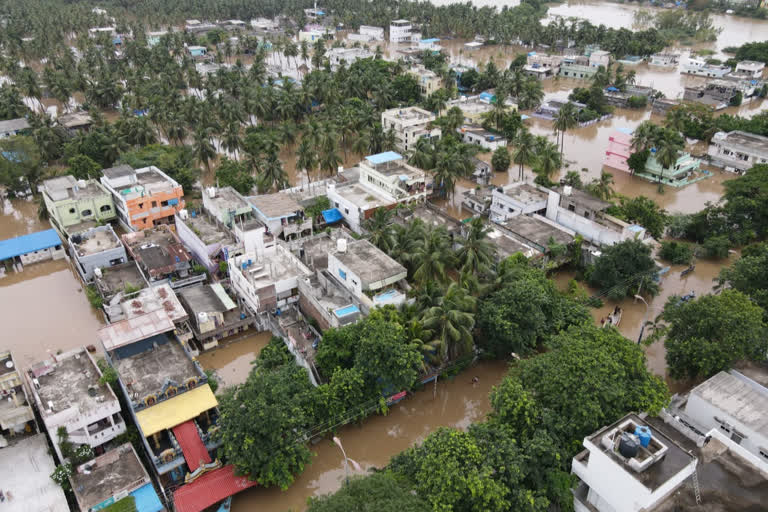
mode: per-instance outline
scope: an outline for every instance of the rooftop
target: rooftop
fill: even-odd
[[[124,318],[131,319],[141,316],[153,311],[163,310],[174,323],[182,322],[188,318],[188,316],[172,288],[167,284],[163,284],[159,286],[148,287],[138,292],[120,304]]]
[[[202,285],[184,288],[180,293],[181,298],[187,306],[191,314],[216,312],[221,313],[234,309],[236,305],[228,295],[221,284],[216,283],[212,285]]]
[[[57,117],[58,124],[67,128],[76,128],[90,125],[93,121],[90,115],[86,111],[81,111],[68,114],[64,114]]]
[[[565,195],[565,186],[552,189],[561,195],[560,201],[568,200],[594,211],[601,211],[609,208],[612,204],[596,197],[581,190],[571,187],[569,194]]]
[[[382,281],[400,274],[404,274],[408,271],[402,265],[377,248],[367,240],[361,239],[347,244],[347,248],[345,252],[334,252],[334,256],[344,265],[368,284]]]
[[[425,173],[419,169],[411,166],[406,163],[402,156],[393,152],[389,152],[382,155],[388,155],[381,159],[372,160],[366,156],[365,163],[361,165],[373,169],[380,174],[388,178],[397,177],[402,181],[407,182],[415,180],[423,180],[425,177]],[[400,158],[392,158],[395,155]],[[373,155],[377,157],[381,155]]]
[[[126,352],[124,357],[113,357],[113,364],[130,395],[138,396],[138,401],[151,394],[160,393],[169,381],[177,386],[185,383],[191,378],[200,376],[197,366],[187,354],[179,342],[163,334],[159,334],[148,340],[152,342],[148,349],[138,353],[132,353]]]
[[[110,324],[97,331],[97,336],[103,345],[106,351],[111,351],[120,347],[173,330],[175,326],[167,313],[163,310],[156,310],[146,314],[135,317]]]
[[[109,195],[105,190],[100,187],[96,181],[92,180],[76,180],[72,175],[67,175],[54,178],[44,181],[43,187],[48,196],[54,201],[87,199],[102,196]]]
[[[119,292],[124,292],[126,287],[137,288],[144,288],[147,284],[138,267],[135,261],[129,261],[125,263],[109,267],[105,267],[101,269],[102,277],[96,277],[96,284],[99,290],[104,297],[109,299]]]
[[[355,182],[350,184],[340,185],[336,186],[336,192],[343,197],[362,210],[368,210],[391,205],[394,202],[363,186],[359,183]]]
[[[47,230],[28,234],[13,238],[0,241],[0,261],[31,252],[37,251],[60,245],[62,243],[55,229]]]
[[[257,291],[258,290],[274,286],[278,282],[308,274],[309,272],[294,255],[289,252],[278,244],[277,251],[275,254],[260,260],[254,257],[253,254],[246,254],[234,258],[235,263]],[[241,267],[244,263],[246,266],[245,270]],[[250,265],[246,264],[250,261]]]
[[[229,232],[223,229],[206,215],[202,214],[190,215],[182,221],[192,230],[205,245],[210,246],[214,244],[226,244],[234,242]]]
[[[573,241],[573,237],[566,232],[553,226],[546,222],[535,217],[522,215],[506,220],[502,225],[511,232],[521,237],[524,241],[529,241],[543,248],[548,248],[551,238],[558,244],[568,244]]]
[[[214,197],[210,197],[210,194],[207,190],[205,200],[215,205],[222,211],[237,211],[245,209],[250,209],[251,207],[247,200],[230,186],[219,188],[214,190]]]
[[[0,133],[16,132],[21,130],[28,129],[30,126],[26,118],[18,118],[4,121],[0,121]]]
[[[685,450],[675,441],[656,428],[651,429],[651,442],[647,448],[641,448],[637,456],[627,459],[618,452],[619,443],[618,438],[622,432],[634,433],[636,426],[648,426],[645,420],[634,414],[629,414],[611,425],[604,427],[586,438],[607,455],[621,468],[635,479],[639,481],[652,492],[659,488],[674,476],[684,470],[696,458]]]
[[[129,492],[151,481],[130,443],[126,443],[105,453],[78,467],[71,477],[72,488],[81,510],[90,510],[104,501],[123,492]]]
[[[407,221],[414,219],[419,219],[427,225],[435,227],[445,227],[449,232],[460,232],[462,226],[461,222],[426,205],[420,205],[412,210],[402,209],[399,210],[396,219],[402,218]]]
[[[175,181],[166,175],[159,169],[153,166],[146,167],[135,170],[126,164],[103,170],[103,174],[106,179],[108,184],[114,189],[126,200],[130,200],[148,196],[158,193],[170,193],[175,188],[179,186]]]
[[[548,194],[531,185],[526,183],[509,185],[503,188],[503,193],[507,196],[514,199],[527,206],[547,200]]]
[[[366,156],[365,160],[374,165],[377,165],[398,160],[402,160],[403,156],[393,151],[388,151],[382,153]]]
[[[88,352],[81,348],[70,352],[56,356],[52,359],[32,365],[30,371],[39,383],[34,391],[40,401],[40,413],[45,419],[62,411],[74,408],[81,415],[85,415],[95,410],[102,408],[104,400],[118,400],[107,385],[99,382],[101,373]]]
[[[768,137],[762,136],[741,131],[733,131],[729,132],[719,132],[715,135],[713,140],[717,142],[724,142],[753,150],[764,152],[768,152]]]
[[[179,263],[188,261],[191,259],[189,254],[173,232],[165,225],[160,225],[155,227],[136,232],[128,233],[122,236],[123,241],[131,254],[139,264],[143,265],[152,276],[166,274],[173,272]]]
[[[419,121],[428,122],[435,119],[435,115],[428,111],[418,107],[408,107],[404,108],[396,108],[385,111],[382,115],[395,118],[402,121]]]
[[[78,256],[82,257],[100,253],[112,249],[117,248],[122,246],[121,242],[110,225],[106,225],[92,228],[86,231],[80,232],[70,237],[70,240],[75,248]]]
[[[765,389],[757,385],[730,373],[720,372],[697,386],[691,391],[691,395],[696,395],[705,401],[724,412],[755,432],[759,432],[763,437],[768,437],[768,394]]]
[[[2,504],[2,512],[69,512],[69,507],[62,488],[50,478],[56,466],[50,452],[45,433],[25,438],[1,450],[3,463],[0,467],[0,479],[6,499]],[[12,499],[7,498],[12,495]]]
[[[499,259],[504,259],[518,252],[523,254],[527,257],[532,257],[537,251],[530,247],[497,229],[491,229],[487,235],[489,240],[496,248]]]
[[[265,217],[269,219],[277,219],[283,217],[289,217],[295,215],[298,211],[303,211],[303,207],[296,202],[290,195],[283,193],[275,193],[248,197],[248,200],[254,208],[260,212]]]

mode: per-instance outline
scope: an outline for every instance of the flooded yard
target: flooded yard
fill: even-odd
[[[257,333],[250,331],[233,339],[220,341],[220,346],[216,349],[201,353],[198,359],[205,370],[214,369],[219,382],[219,394],[224,388],[243,383],[246,379],[252,367],[252,363],[257,357],[262,348],[268,344],[272,334],[268,332],[261,332]]]

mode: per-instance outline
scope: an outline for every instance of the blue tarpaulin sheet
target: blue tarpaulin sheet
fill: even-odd
[[[339,210],[336,207],[331,209],[322,211],[323,218],[327,224],[330,224],[341,221],[343,217]]]

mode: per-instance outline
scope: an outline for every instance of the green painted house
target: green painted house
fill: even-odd
[[[98,222],[106,222],[116,218],[116,211],[111,194],[96,180],[76,180],[71,174],[46,180],[42,186],[43,198],[51,221],[58,230],[67,235],[72,234],[92,226]]]
[[[653,181],[660,181],[671,185],[686,184],[698,176],[700,168],[700,160],[693,157],[688,153],[680,151],[676,161],[671,167],[663,168],[652,153],[649,157],[646,163],[645,172],[641,175]]]

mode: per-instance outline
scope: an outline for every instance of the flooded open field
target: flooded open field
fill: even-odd
[[[356,461],[365,469],[385,466],[393,456],[412,445],[421,441],[431,432],[442,426],[466,428],[473,422],[481,421],[490,409],[489,394],[492,387],[500,382],[507,369],[505,362],[481,362],[451,380],[438,382],[436,397],[431,384],[391,408],[387,416],[371,416],[360,425],[351,425],[341,428],[336,434],[342,441],[347,455]],[[234,496],[232,508],[233,512],[284,512],[288,510],[297,512],[305,509],[307,498],[326,494],[339,489],[345,476],[343,460],[337,446],[326,439],[311,447],[315,455],[305,470],[286,492],[275,488],[266,489],[255,487]],[[471,384],[474,375],[479,377],[478,384]]]

